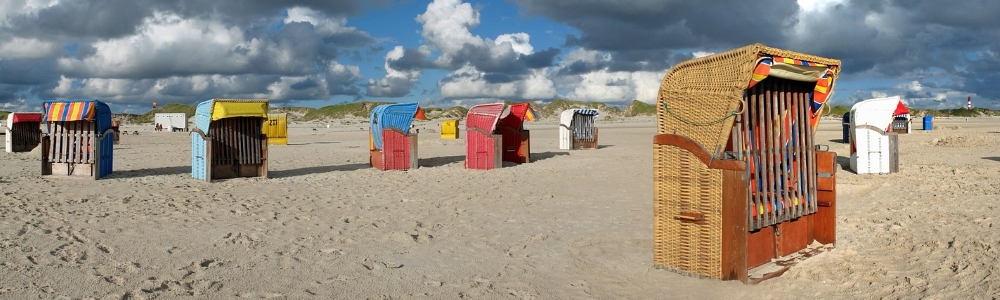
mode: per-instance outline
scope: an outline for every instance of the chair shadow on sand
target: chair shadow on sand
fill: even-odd
[[[1000,162],[1000,157],[983,157],[983,159],[988,160],[999,162]]]
[[[565,156],[571,154],[568,152],[554,152],[548,151],[550,152],[532,153],[531,154],[531,161],[539,161],[548,159],[553,158],[559,156]]]
[[[123,171],[115,170],[111,174],[104,178],[136,178],[156,176],[169,175],[190,174],[192,170],[190,166],[176,166],[172,167],[150,168],[134,170],[121,170]]]
[[[339,141],[319,141],[315,142],[297,143],[290,143],[286,145],[288,146],[299,146],[317,144],[335,144],[342,143]]]
[[[429,158],[421,158],[419,164],[421,168],[439,167],[455,163],[463,163],[467,157],[463,155],[458,156],[433,157]],[[530,158],[532,162],[548,159],[558,156],[570,155],[568,152],[543,152],[539,153],[531,153]]]
[[[419,165],[421,168],[430,167],[439,167],[454,163],[460,162],[464,162],[467,156],[461,155],[459,156],[450,156],[440,157],[420,158],[419,161]]]
[[[841,169],[845,171],[852,172],[853,174],[853,172],[850,168],[850,159],[849,157],[841,156],[837,156],[836,159],[836,163],[841,166]]]
[[[316,174],[337,171],[355,171],[365,169],[372,168],[371,164],[365,163],[360,164],[335,165],[325,166],[308,167],[296,169],[276,171],[268,171],[269,178],[279,178],[292,177]]]

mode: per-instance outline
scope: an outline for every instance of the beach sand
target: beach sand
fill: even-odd
[[[653,267],[652,137],[656,132],[654,118],[599,121],[601,147],[595,150],[559,151],[555,120],[530,123],[532,162],[488,171],[464,170],[464,140],[440,140],[436,121],[418,122],[420,169],[405,171],[379,171],[368,167],[366,123],[338,122],[329,128],[322,124],[292,124],[288,146],[270,146],[270,179],[240,178],[208,183],[190,178],[190,136],[185,133],[155,132],[145,127],[124,127],[141,135],[124,135],[114,151],[114,174],[100,180],[39,176],[39,153],[0,153],[0,298],[132,299],[213,298],[334,299],[459,299],[733,299],[738,296],[759,299],[929,298],[933,299],[984,298],[1000,296],[1000,203],[1000,118],[937,119],[935,131],[918,130],[899,137],[900,173],[884,175],[858,175],[847,170],[848,145],[841,143],[840,120],[823,120],[816,139],[838,153],[837,248],[804,261],[780,277],[755,285],[689,277]]]

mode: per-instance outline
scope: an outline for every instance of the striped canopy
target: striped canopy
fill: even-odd
[[[763,56],[758,59],[758,64],[754,69],[752,77],[748,85],[747,89],[751,88],[769,76],[773,76],[793,80],[811,82],[817,82],[814,90],[810,95],[812,102],[811,108],[812,116],[812,125],[815,127],[819,119],[819,111],[829,96],[829,92],[833,83],[833,79],[837,66],[818,63],[778,56]]]
[[[538,119],[538,115],[530,105],[529,105],[525,115],[525,119],[528,121],[534,121]]]
[[[96,112],[95,105],[98,101],[94,100],[77,100],[75,101],[51,101],[43,103],[44,115],[44,121],[68,121],[93,120]]]
[[[47,100],[43,101],[43,122],[85,121],[91,121],[95,123],[98,132],[103,132],[111,127],[111,111],[109,106],[105,103],[95,99],[83,99],[79,100]]]

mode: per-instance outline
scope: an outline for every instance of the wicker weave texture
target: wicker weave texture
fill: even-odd
[[[685,61],[673,67],[665,76],[660,87],[657,106],[658,123],[658,132],[677,134],[689,137],[700,144],[711,153],[718,155],[724,147],[733,124],[733,117],[726,117],[739,108],[743,93],[749,82],[760,55],[772,55],[831,65],[839,66],[841,61],[755,44],[709,56]],[[666,111],[662,104],[667,104],[670,108],[670,112]],[[835,79],[840,68],[836,68],[833,75]]]
[[[654,264],[661,267],[712,278],[721,278],[722,274],[722,215],[722,171],[708,168],[703,162],[686,150],[675,146],[654,145],[655,158],[654,177]],[[704,215],[705,221],[697,223],[685,222],[675,218],[683,212],[696,213]]]

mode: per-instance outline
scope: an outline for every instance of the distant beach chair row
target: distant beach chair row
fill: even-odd
[[[120,122],[112,119],[109,105],[94,99],[43,101],[43,113],[11,113],[7,122],[7,151],[12,152],[30,151],[40,145],[42,149],[42,175],[86,176],[99,179],[112,173],[114,145],[120,142]],[[191,135],[191,172],[193,179],[208,180],[241,177],[268,177],[268,146],[272,144],[287,144],[287,114],[267,114],[269,101],[265,99],[212,99],[197,104]],[[524,128],[524,122],[535,120],[537,116],[528,103],[511,104],[489,103],[471,107],[466,116],[466,168],[485,170],[502,167],[504,162],[530,163],[530,132]],[[371,112],[369,134],[370,165],[381,170],[406,170],[418,167],[417,132],[411,132],[414,119],[426,120],[423,110],[415,103],[377,105]],[[597,130],[594,126],[594,117],[598,115],[597,110],[571,109],[562,114],[569,118],[559,126],[561,131],[566,130],[574,149],[597,148]],[[458,120],[444,120],[441,127],[453,127],[449,132],[442,130],[442,138],[458,138]]]

